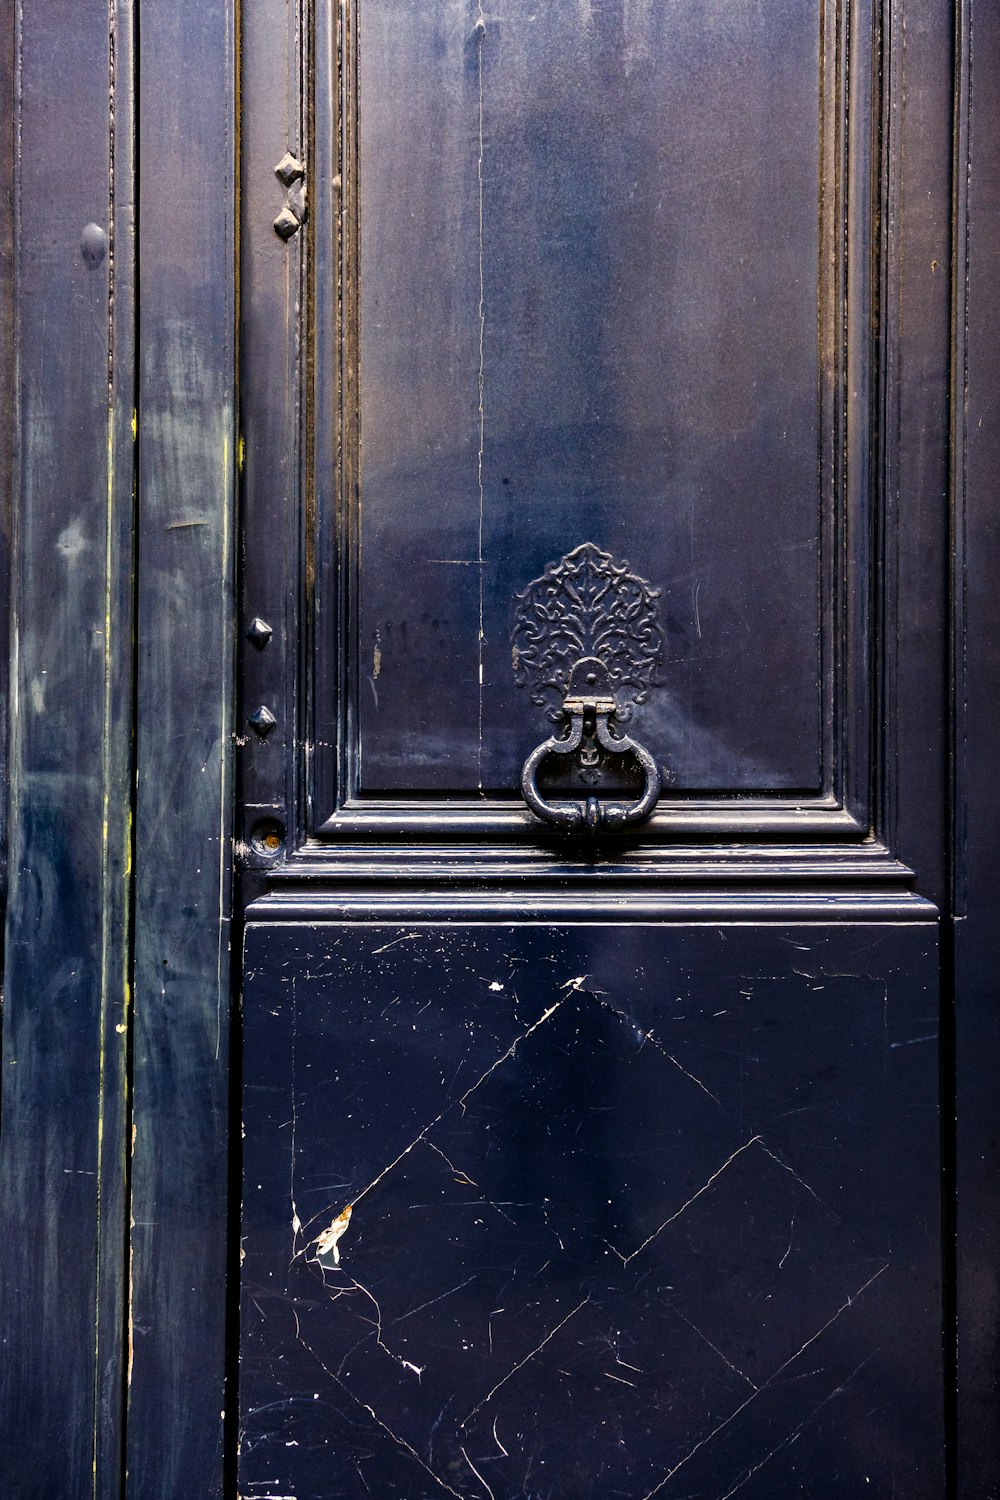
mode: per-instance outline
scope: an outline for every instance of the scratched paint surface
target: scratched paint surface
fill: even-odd
[[[362,790],[511,791],[538,720],[510,670],[513,599],[545,566],[588,539],[615,553],[662,590],[669,649],[663,684],[643,715],[680,788],[815,787],[818,783],[817,635],[820,627],[817,358],[820,172],[821,6],[796,0],[563,0],[436,0],[359,0],[361,553],[358,709]]]
[[[933,934],[925,927],[470,927],[258,926],[247,930],[240,1493],[248,1500],[463,1496],[508,1500],[645,1500],[649,1497],[940,1497],[936,984]]]

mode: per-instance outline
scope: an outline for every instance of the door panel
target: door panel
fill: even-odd
[[[829,378],[819,364],[835,350],[838,260],[829,243],[841,205],[829,172],[847,70],[835,26],[824,27],[821,5],[746,3],[576,7],[511,0],[481,22],[469,1],[433,6],[398,0],[358,7],[360,472],[359,792],[507,793],[516,783],[533,712],[510,672],[510,600],[552,560],[588,538],[631,560],[663,593],[669,647],[650,716],[675,788],[821,790],[819,643],[831,576],[823,532],[831,505]]]
[[[313,411],[304,569],[311,636],[285,679],[304,673],[294,700],[317,832],[333,839],[431,827],[523,839],[527,824],[515,798],[520,764],[537,735],[538,715],[511,659],[518,596],[545,568],[588,541],[628,564],[658,592],[664,647],[643,717],[668,788],[650,834],[668,837],[667,810],[697,828],[706,821],[855,837],[870,828],[874,558],[872,407],[879,337],[873,207],[881,185],[876,15],[864,7],[862,22],[837,6],[598,6],[505,4],[481,19],[476,5],[360,4],[348,9],[337,82],[317,73],[317,116],[336,126],[336,192],[327,204],[321,174],[312,193],[318,220],[303,289],[313,300]]]
[[[469,4],[361,1],[299,12],[258,0],[244,14],[242,719],[243,1167],[240,1493],[247,1497],[487,1495],[499,1500],[761,1495],[941,1497],[943,1479],[937,1034],[946,804],[944,622],[948,172],[938,127],[950,108],[947,5],[913,0],[905,19],[880,4]],[[614,835],[561,834],[525,806],[519,781],[528,752],[567,722],[563,696],[576,652],[611,672],[617,648],[592,622],[603,584],[645,655],[610,721],[649,748],[663,787],[649,822]],[[584,755],[538,772],[551,797],[605,802],[640,779]]]
[[[930,922],[889,925],[523,925],[254,924],[247,935],[242,1494],[328,1496],[627,1496],[941,1494],[936,926]],[[352,1204],[335,1252],[321,1238]]]

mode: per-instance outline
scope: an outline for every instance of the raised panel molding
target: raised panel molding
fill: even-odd
[[[359,415],[364,403],[358,319],[365,232],[361,217],[358,30],[370,0],[353,0],[338,23],[322,4],[301,31],[274,21],[295,75],[313,79],[307,107],[298,120],[271,110],[259,155],[271,174],[284,149],[303,160],[311,182],[307,233],[284,242],[274,233],[274,180],[249,193],[243,228],[244,255],[260,288],[243,312],[245,472],[244,631],[259,616],[274,630],[264,645],[244,648],[242,719],[265,707],[276,722],[264,738],[247,723],[241,741],[244,864],[264,880],[352,881],[359,864],[422,880],[442,849],[450,880],[506,879],[526,864],[541,883],[606,866],[627,880],[758,879],[911,882],[914,873],[895,853],[892,813],[899,756],[891,755],[900,637],[887,613],[907,607],[882,581],[885,561],[899,552],[895,507],[885,503],[896,435],[886,415],[886,372],[899,370],[898,318],[885,309],[890,257],[901,254],[885,215],[902,170],[892,102],[903,81],[887,64],[894,48],[888,11],[874,4],[816,4],[817,201],[816,461],[818,786],[768,786],[765,781],[706,789],[666,784],[655,814],[631,841],[603,841],[597,854],[551,838],[524,807],[512,778],[509,794],[463,785],[367,790],[363,699],[374,701],[389,646],[363,633],[361,588],[372,545],[363,546],[365,478],[359,461]],[[419,662],[411,695],[415,711],[430,668]],[[637,553],[620,550],[658,588]],[[259,832],[274,827],[277,844],[265,848]]]

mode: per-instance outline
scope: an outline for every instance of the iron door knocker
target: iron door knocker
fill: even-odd
[[[654,809],[661,790],[661,772],[649,750],[617,727],[646,696],[653,683],[663,640],[656,607],[659,592],[591,543],[585,543],[545,570],[519,597],[512,661],[519,686],[530,686],[532,702],[548,707],[549,718],[566,727],[565,733],[552,735],[531,751],[522,768],[521,789],[526,803],[539,819],[569,831],[614,831],[645,820]],[[643,774],[643,788],[633,800],[586,795],[575,798],[548,799],[539,788],[537,775],[546,758],[575,756],[585,776],[595,777],[603,755],[634,758]]]

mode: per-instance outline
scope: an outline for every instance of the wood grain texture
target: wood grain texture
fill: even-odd
[[[233,508],[235,461],[235,54],[233,5],[186,2],[144,6],[140,46],[140,124],[141,358],[139,376],[139,532],[134,1101],[131,1369],[128,1414],[128,1495],[205,1497],[221,1492],[226,1303],[227,1079],[229,1025],[229,843],[233,624]]]
[[[131,8],[114,4],[85,7],[61,1],[19,14],[14,335],[17,349],[14,493],[10,887],[6,924],[2,1155],[0,1159],[0,1316],[3,1344],[0,1409],[5,1492],[14,1496],[111,1497],[120,1495],[123,1369],[129,871],[130,867],[133,331],[134,326],[131,128]]]

